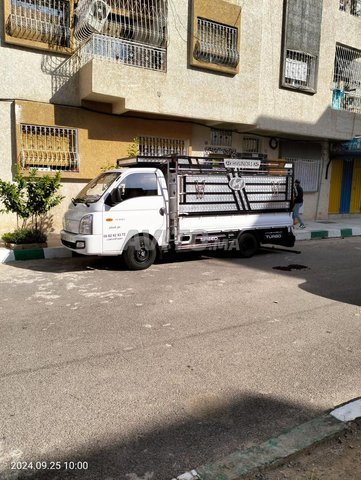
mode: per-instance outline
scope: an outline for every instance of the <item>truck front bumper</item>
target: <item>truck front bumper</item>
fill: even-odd
[[[102,255],[102,235],[87,235],[73,234],[62,230],[60,233],[61,243],[67,248],[73,251],[86,255]]]

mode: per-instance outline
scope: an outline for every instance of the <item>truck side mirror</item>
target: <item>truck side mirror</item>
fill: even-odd
[[[111,206],[114,206],[120,203],[123,199],[125,188],[125,186],[124,185],[120,185],[120,186],[113,189],[109,195],[106,203]]]

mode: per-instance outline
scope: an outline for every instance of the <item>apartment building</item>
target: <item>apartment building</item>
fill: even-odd
[[[61,171],[64,202],[53,211],[55,230],[60,229],[62,213],[84,183],[120,158],[137,150],[144,155],[178,153],[195,155],[292,159],[305,191],[305,218],[327,218],[331,214],[361,213],[361,0],[30,0],[3,0],[0,54],[1,75],[0,114],[0,179],[11,180],[17,163],[24,172],[35,166],[41,175]],[[0,215],[0,233],[14,227],[15,219],[8,215]]]

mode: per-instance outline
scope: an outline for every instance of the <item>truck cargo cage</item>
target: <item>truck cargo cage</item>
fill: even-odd
[[[181,216],[212,215],[226,215],[270,213],[291,211],[293,183],[293,164],[282,160],[269,160],[263,156],[244,158],[220,158],[181,156],[158,157],[140,156],[118,160],[117,165],[121,167],[152,167],[161,169],[166,177],[171,196],[177,198],[177,215]]]

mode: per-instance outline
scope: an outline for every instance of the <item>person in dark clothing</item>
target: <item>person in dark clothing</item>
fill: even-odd
[[[305,226],[302,220],[300,212],[300,208],[302,207],[303,203],[303,190],[300,184],[300,180],[295,180],[294,191],[294,199],[293,216],[293,220],[297,220],[299,224],[299,228],[303,229]]]

